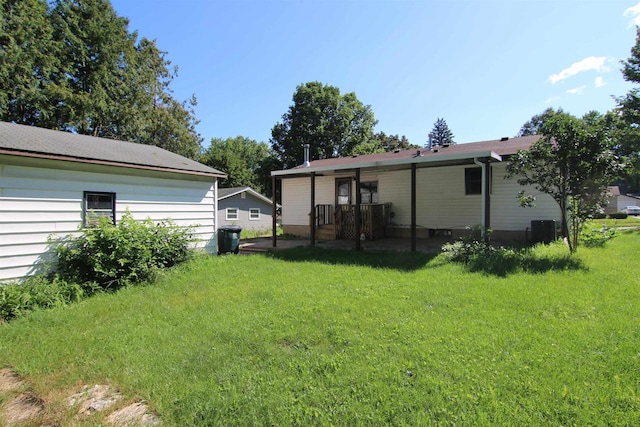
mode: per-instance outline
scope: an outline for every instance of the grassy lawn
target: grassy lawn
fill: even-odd
[[[52,401],[61,400],[82,383],[106,383],[120,389],[124,394],[146,400],[162,418],[164,425],[350,425],[640,425],[640,282],[638,264],[640,231],[622,231],[602,248],[583,248],[572,258],[560,244],[533,249],[526,270],[472,271],[429,254],[363,253],[299,249],[264,255],[200,258],[166,275],[157,285],[125,289],[117,293],[95,297],[69,307],[38,312],[0,327],[0,366],[12,366],[33,384],[34,391]]]

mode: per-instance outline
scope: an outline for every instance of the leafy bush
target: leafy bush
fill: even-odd
[[[459,241],[442,245],[442,250],[446,258],[455,262],[467,263],[473,259],[480,257],[484,257],[491,256],[497,249],[490,244],[482,240],[482,235],[483,227],[479,225],[466,227],[469,231],[468,235],[461,237]],[[489,228],[486,232],[486,237],[489,237],[491,231]]]
[[[606,226],[604,223],[601,228],[596,228],[585,226],[580,235],[580,239],[586,247],[602,247],[609,240],[616,236],[616,230]]]
[[[58,259],[57,271],[64,279],[78,283],[96,282],[104,289],[115,288],[152,279],[159,268],[165,268],[186,261],[190,254],[189,244],[193,241],[193,228],[179,227],[169,220],[156,224],[150,219],[139,222],[127,211],[115,227],[107,218],[103,218],[95,227],[84,229],[78,237],[70,235],[51,242]]]
[[[45,275],[38,275],[27,278],[21,283],[16,283],[0,284],[0,320],[9,320],[13,318],[18,317],[37,309],[59,307],[81,299],[85,296],[85,290],[79,285],[65,281],[58,277],[49,278]]]
[[[445,244],[442,246],[442,250],[446,258],[454,262],[467,263],[479,257],[489,257],[497,250],[491,244],[475,240],[465,241],[467,240],[461,240],[454,242]]]
[[[615,213],[610,213],[609,216],[610,219],[626,219],[628,216],[628,214],[624,212],[613,212]]]

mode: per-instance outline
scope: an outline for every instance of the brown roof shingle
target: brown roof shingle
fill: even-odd
[[[421,162],[444,160],[451,157],[468,158],[473,158],[475,154],[484,154],[492,152],[500,156],[507,156],[515,154],[519,150],[526,150],[536,141],[540,138],[540,134],[523,137],[456,144],[445,147],[437,147],[431,151],[426,148],[404,150],[349,157],[345,157],[316,160],[312,160],[309,167],[300,166],[284,171],[275,172],[276,175],[283,175],[299,173],[308,169],[312,170],[318,168],[325,170],[334,167],[338,169],[355,168],[361,165],[370,165],[376,163],[390,164],[396,161],[400,163],[411,163],[412,158],[420,157]]]

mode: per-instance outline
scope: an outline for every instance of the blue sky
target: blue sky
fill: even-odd
[[[297,85],[314,80],[338,87],[342,93],[355,92],[360,101],[371,106],[378,123],[375,131],[404,135],[414,144],[424,144],[437,118],[445,118],[458,143],[514,136],[525,121],[549,107],[560,107],[578,117],[591,110],[604,112],[616,106],[613,96],[622,96],[633,86],[622,79],[620,61],[628,58],[636,36],[636,24],[640,24],[640,2],[619,0],[489,1],[297,0],[181,0],[111,0],[116,12],[130,20],[129,29],[156,42],[180,72],[172,84],[175,98],[182,101],[195,94],[198,100],[196,115],[201,122],[197,128],[207,147],[211,138],[243,136],[268,143],[272,128],[289,108]]]

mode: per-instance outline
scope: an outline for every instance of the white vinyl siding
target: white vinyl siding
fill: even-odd
[[[544,193],[540,193],[530,186],[525,187],[521,186],[517,183],[517,179],[504,179],[506,172],[506,165],[503,163],[493,165],[493,189],[491,197],[491,228],[495,230],[511,230],[518,231],[530,228],[532,220],[554,220],[560,223],[560,210],[556,201],[550,196]],[[518,192],[524,190],[529,194],[536,196],[536,206],[532,208],[525,208],[521,207],[516,197]]]
[[[157,173],[148,171],[133,172],[125,169],[103,166],[92,167],[96,172],[63,169],[76,167],[73,163],[54,161],[33,161],[41,167],[24,166],[25,160],[21,158],[18,164],[11,164],[13,156],[0,156],[0,179],[0,280],[18,278],[34,272],[47,260],[47,239],[51,234],[60,237],[77,232],[83,223],[83,195],[85,191],[115,193],[117,199],[116,222],[127,210],[138,220],[149,218],[155,221],[171,218],[179,226],[194,226],[195,237],[199,240],[197,245],[211,252],[216,251],[215,232],[215,186],[213,177],[189,177],[182,175]],[[77,168],[87,168],[80,164]]]
[[[309,225],[310,201],[310,178],[294,178],[292,179],[286,179],[282,180],[282,223],[289,225]],[[316,183],[316,191],[317,189],[317,181]],[[333,189],[331,193],[333,196]],[[333,204],[332,200],[330,203]]]

